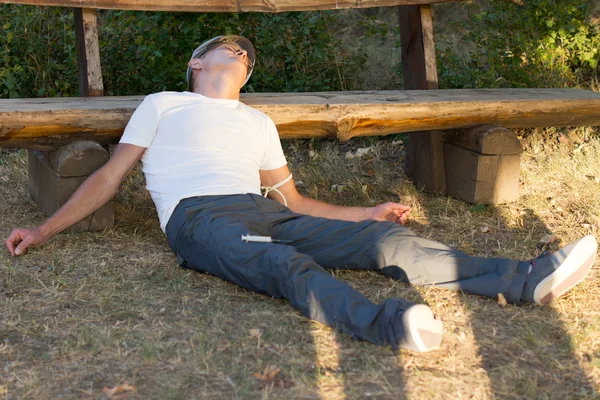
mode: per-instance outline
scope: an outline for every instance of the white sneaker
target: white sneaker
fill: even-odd
[[[404,338],[400,344],[400,347],[418,352],[426,352],[434,349],[439,348],[442,340],[443,326],[441,321],[434,318],[431,308],[423,304],[417,304],[407,309],[402,316],[402,320],[404,331]]]
[[[589,272],[595,259],[597,251],[597,243],[594,236],[588,235],[579,240],[572,243],[552,254],[536,258],[530,262],[530,270],[523,291],[522,299],[540,305],[545,305],[563,294],[583,280]]]

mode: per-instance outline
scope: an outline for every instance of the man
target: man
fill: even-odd
[[[345,283],[337,280],[323,268],[370,269],[405,282],[442,287],[488,297],[501,293],[511,303],[530,302],[545,305],[584,279],[594,262],[597,246],[594,237],[587,236],[555,253],[532,261],[471,257],[447,246],[417,237],[403,225],[411,213],[409,207],[393,202],[370,208],[339,207],[303,197],[296,190],[284,156],[275,126],[267,116],[239,102],[239,91],[251,75],[255,60],[254,49],[247,39],[237,36],[221,36],[205,42],[194,51],[188,65],[188,92],[165,92],[147,96],[132,117],[111,159],[83,183],[66,204],[37,229],[14,229],[5,242],[11,255],[22,255],[30,246],[41,245],[54,235],[93,212],[114,196],[121,181],[141,158],[148,188],[156,205],[162,229],[181,266],[215,275],[255,292],[286,299],[304,315],[359,339],[423,352],[439,347],[442,336],[442,325],[426,305],[415,305],[403,299],[388,299],[377,306]],[[261,184],[271,198],[260,196]]]

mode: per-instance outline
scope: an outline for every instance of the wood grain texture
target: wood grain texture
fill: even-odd
[[[483,155],[445,142],[445,158],[447,175],[447,191],[449,195],[470,203],[493,204],[501,204],[518,200],[518,187],[520,168],[520,155]]]
[[[481,154],[488,155],[514,155],[521,154],[523,150],[521,143],[514,132],[505,128],[493,125],[480,125],[475,127],[463,129],[449,130],[445,130],[444,142]]]
[[[156,11],[192,12],[266,12],[275,13],[289,11],[300,11],[323,10],[376,7],[406,5],[416,5],[449,2],[454,0],[0,0],[0,3],[11,4],[24,4],[42,6],[55,6],[83,8]]]
[[[422,42],[424,55],[425,71],[426,89],[439,89],[436,61],[434,36],[432,11],[430,5],[419,6],[421,15]]]
[[[98,34],[96,13],[96,9],[83,9],[75,8],[74,13],[76,39],[79,88],[80,96],[102,96],[104,93],[103,81],[100,60]]]
[[[509,128],[561,126],[600,126],[600,94],[580,89],[480,89],[476,90],[460,90],[305,93],[271,93],[242,95],[243,102],[269,115],[276,122],[281,138],[334,138],[345,140],[359,136],[385,135],[394,133],[463,128],[476,125],[493,124]],[[122,97],[15,99],[0,99],[0,147],[8,147],[50,150],[77,139],[92,139],[104,144],[117,143],[132,113],[142,100],[143,96]]]

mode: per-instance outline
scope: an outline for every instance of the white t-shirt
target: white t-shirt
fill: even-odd
[[[162,230],[165,231],[169,218],[180,200],[194,196],[239,194],[250,193],[260,194],[260,183],[259,170],[271,170],[287,165],[275,125],[268,116],[236,100],[210,98],[192,92],[162,92],[147,96],[133,114],[120,141],[147,148],[142,158],[143,169],[146,179],[146,185],[156,206]]]

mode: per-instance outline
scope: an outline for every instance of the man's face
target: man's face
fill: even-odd
[[[234,43],[228,42],[220,44],[213,49],[209,50],[202,58],[202,62],[204,67],[207,71],[212,69],[223,70],[225,69],[241,76],[241,80],[244,81],[247,73],[248,65],[248,61],[247,52]]]
[[[207,41],[202,44],[195,49],[189,62],[186,74],[186,79],[188,83],[188,90],[193,92],[198,73],[204,78],[212,79],[216,77],[216,74],[224,77],[233,84],[239,79],[240,89],[248,80],[253,71],[256,57],[253,45],[249,40],[241,36],[233,35],[227,36],[218,36]]]

